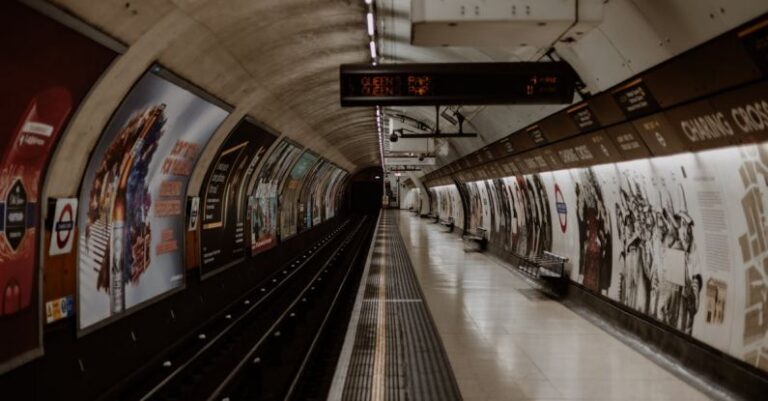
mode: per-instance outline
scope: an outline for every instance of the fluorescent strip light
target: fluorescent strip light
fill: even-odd
[[[372,40],[369,45],[370,45],[371,58],[376,59],[377,55],[376,49],[376,45],[375,41]]]
[[[371,12],[367,13],[367,27],[369,36],[373,36],[374,34],[374,20],[373,15]]]

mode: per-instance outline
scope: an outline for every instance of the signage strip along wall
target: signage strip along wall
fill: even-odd
[[[548,117],[489,146],[494,160],[514,155],[567,138],[605,128],[613,144],[621,149],[621,156],[626,160],[639,156],[629,154],[634,149],[646,148],[655,156],[707,149],[743,143],[755,143],[768,137],[768,102],[766,98],[766,81],[760,81],[768,72],[768,51],[759,44],[768,39],[768,27],[764,16],[681,54],[647,71],[587,100]],[[490,161],[487,157],[477,158],[482,149],[426,175],[425,181],[429,182],[443,176]],[[625,123],[631,121],[637,133],[632,132]],[[614,128],[624,126],[624,133],[619,135]],[[727,64],[721,62],[725,52],[729,55]]]

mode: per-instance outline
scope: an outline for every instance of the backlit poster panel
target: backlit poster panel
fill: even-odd
[[[323,221],[325,212],[323,203],[325,199],[324,200],[325,191],[330,182],[333,175],[338,169],[333,165],[327,162],[323,171],[319,173],[311,192],[311,216],[312,226],[319,224]]]
[[[41,307],[39,303],[39,287],[40,281],[37,265],[40,223],[40,193],[45,169],[58,139],[78,106],[102,73],[116,56],[115,52],[92,40],[16,2],[0,2],[0,54],[9,57],[0,63],[0,87],[4,88],[0,96],[0,133],[0,373],[7,371],[41,354]]]
[[[300,192],[306,176],[318,160],[318,156],[306,150],[293,167],[282,188],[280,200],[280,230],[279,234],[281,239],[289,238],[297,233],[298,225],[298,219],[304,217],[300,212]]]
[[[723,151],[702,152],[701,158],[716,163],[723,178],[723,188],[728,197],[723,197],[727,205],[725,218],[731,235],[729,246],[733,263],[730,283],[726,270],[714,277],[704,277],[701,300],[705,312],[694,323],[694,335],[698,334],[701,326],[716,324],[726,330],[731,327],[730,350],[734,356],[764,371],[768,371],[768,301],[766,297],[768,290],[768,272],[765,268],[768,263],[768,189],[768,144],[748,145],[736,148],[727,154]]]
[[[250,234],[251,254],[255,255],[276,246],[278,242],[278,198],[281,184],[296,160],[301,155],[302,149],[284,140],[275,147],[261,168],[253,194],[253,202],[251,206],[251,225]]]
[[[175,83],[175,79],[156,66],[139,79],[115,112],[95,148],[85,173],[80,194],[80,210],[78,214],[79,242],[78,274],[79,328],[84,329],[121,314],[125,311],[184,285],[183,239],[186,227],[183,212],[188,179],[203,148],[228,113],[225,109]]]
[[[326,171],[331,166],[326,160],[321,160],[314,165],[307,175],[301,189],[299,199],[299,217],[298,232],[303,231],[313,226],[313,209],[314,203],[312,197],[316,188],[320,183]]]
[[[236,264],[244,259],[246,252],[246,221],[248,220],[247,187],[258,164],[277,137],[244,118],[222,144],[206,175],[200,196],[203,205],[202,224],[200,235],[201,259],[201,276],[205,276],[217,270]]]
[[[449,185],[438,186],[430,189],[436,195],[438,207],[438,215],[440,219],[447,221],[452,220],[456,227],[463,228],[464,222],[464,211],[460,195],[456,185],[451,184]]]
[[[334,217],[339,206],[338,203],[338,194],[342,189],[343,184],[346,177],[347,173],[341,169],[337,169],[332,178],[331,182],[326,190],[324,197],[324,209],[325,207],[324,219],[327,220]]]

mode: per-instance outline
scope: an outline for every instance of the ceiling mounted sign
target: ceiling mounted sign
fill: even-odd
[[[341,107],[356,106],[387,105],[476,105],[499,104],[571,104],[575,86],[575,75],[572,68],[565,62],[519,62],[515,63],[444,63],[376,65],[358,64],[341,65],[340,71]]]

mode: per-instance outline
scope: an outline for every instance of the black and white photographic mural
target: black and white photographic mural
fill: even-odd
[[[768,274],[764,266],[768,265],[768,144],[743,146],[529,175],[465,183],[469,215],[467,228],[483,227],[489,229],[489,238],[496,250],[530,256],[549,251],[570,258],[567,268],[570,279],[588,290],[611,299],[670,327],[764,370],[768,370]],[[443,208],[462,209],[446,203]]]
[[[579,274],[582,278],[582,284],[591,290],[598,292],[607,291],[610,285],[612,260],[611,231],[610,216],[602,195],[602,190],[594,173],[591,169],[582,169],[578,174],[579,178],[575,187],[575,191],[577,203],[576,212],[578,224],[579,246]]]
[[[437,212],[439,218],[445,221],[453,221],[456,227],[463,228],[464,222],[464,213],[461,198],[458,189],[454,184],[431,188],[430,190],[436,200],[438,207]]]

